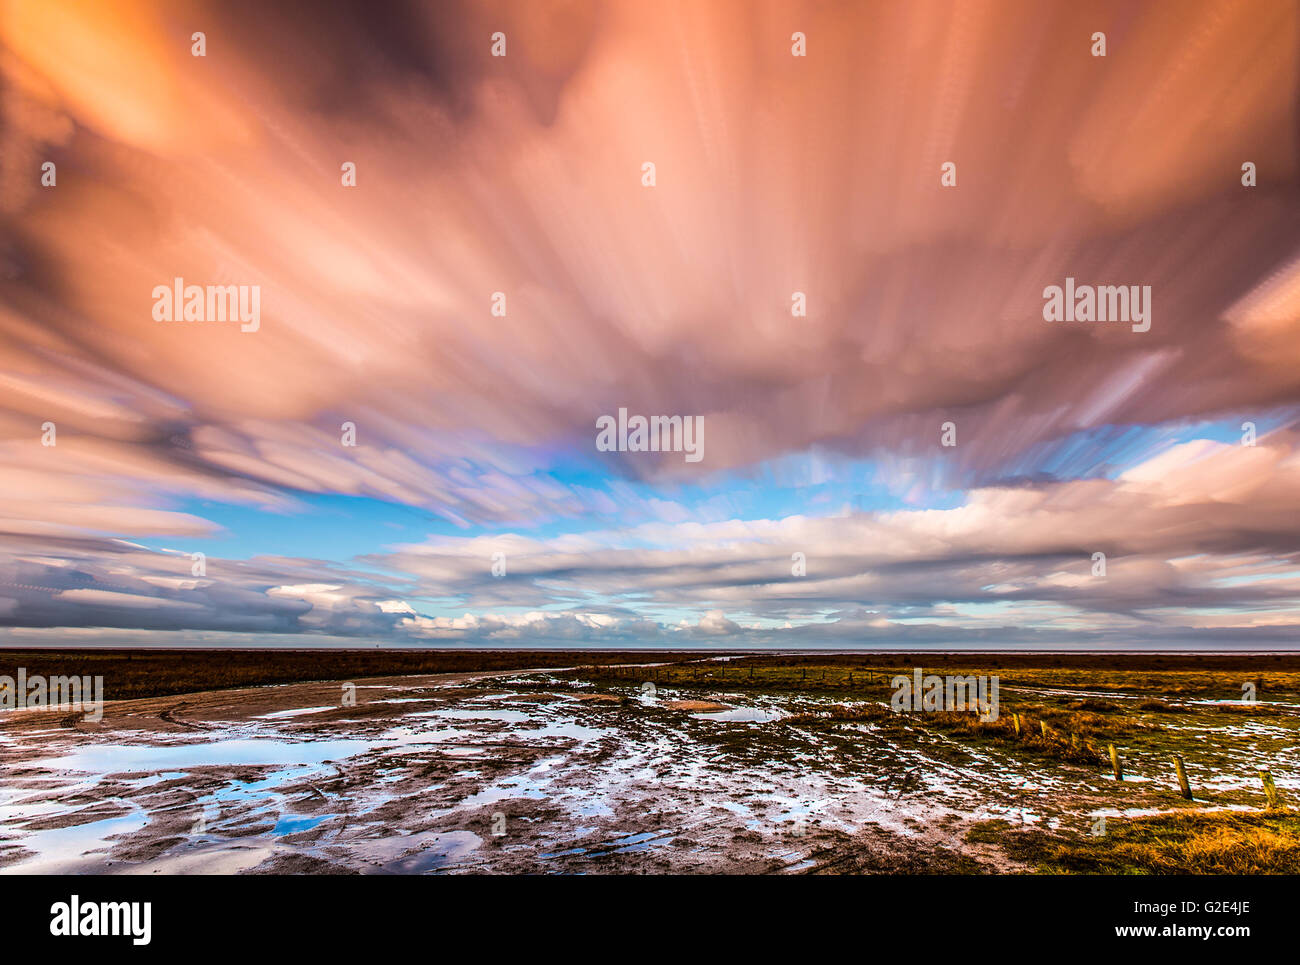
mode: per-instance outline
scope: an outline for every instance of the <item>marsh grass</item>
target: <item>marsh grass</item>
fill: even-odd
[[[1246,812],[1185,812],[1133,819],[1107,818],[1105,835],[1064,834],[1038,829],[1019,829],[1002,820],[982,822],[968,832],[967,841],[997,845],[1011,858],[1043,873],[1070,874],[1293,874],[1300,870],[1300,815],[1291,810]]]
[[[179,650],[0,650],[0,675],[16,677],[19,666],[30,676],[104,676],[104,699],[130,699],[262,685],[409,675],[544,668],[566,668],[580,663],[591,664],[627,662],[627,654],[583,651],[470,650],[448,651],[320,650],[265,650],[249,651]],[[660,659],[691,659],[691,654],[666,654]]]
[[[761,655],[723,662],[694,660],[653,668],[584,667],[574,673],[599,688],[618,690],[648,680],[682,695],[767,697],[795,711],[778,726],[810,728],[821,734],[852,734],[852,725],[938,736],[972,747],[997,748],[1016,757],[1051,760],[1109,771],[1107,744],[1117,745],[1127,773],[1163,780],[1173,754],[1184,755],[1199,778],[1209,772],[1253,772],[1260,762],[1289,755],[1297,717],[1293,710],[1265,704],[1240,704],[1243,683],[1253,683],[1261,700],[1300,702],[1300,660],[1289,657],[1238,656],[1186,657],[1001,655],[983,665],[970,655],[927,655],[922,673],[999,676],[1001,713],[997,721],[979,721],[974,714],[937,712],[892,714],[889,707],[895,676],[910,676],[907,657],[828,655]],[[1233,719],[1269,720],[1276,732],[1242,732]],[[1252,803],[1256,795],[1243,789],[1218,793],[1219,802]],[[762,741],[758,728],[727,735],[725,743],[735,749],[747,739]],[[1230,703],[1194,703],[1190,700],[1234,701]],[[1260,664],[1278,668],[1261,674]]]
[[[973,712],[950,712],[896,713],[882,703],[858,703],[853,705],[835,704],[822,711],[807,711],[786,717],[780,722],[784,725],[825,729],[841,724],[869,724],[886,728],[903,729],[911,727],[938,732],[975,743],[995,744],[1027,754],[1076,764],[1101,765],[1108,761],[1103,748],[1096,745],[1125,736],[1159,729],[1158,725],[1127,719],[1116,719],[1092,713],[1063,711],[1037,704],[1022,707],[1011,713],[1004,712],[995,720],[983,720]],[[1013,714],[1020,716],[1019,732]],[[1048,725],[1044,734],[1043,723]]]

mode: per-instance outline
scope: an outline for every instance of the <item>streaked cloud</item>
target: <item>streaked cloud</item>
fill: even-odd
[[[13,0],[0,23],[4,126],[0,180],[0,620],[18,634],[91,631],[409,641],[748,641],[792,643],[1270,641],[1294,629],[1300,542],[1297,106],[1300,24],[1290,2],[1072,5],[784,3],[186,3]],[[374,527],[370,552],[221,554],[223,540],[257,540],[257,526],[226,527],[227,508],[253,509],[282,529],[351,525],[313,515],[313,500],[337,496],[413,510],[411,532]],[[1042,289],[1065,280],[1152,286],[1152,330],[1043,322]],[[707,458],[595,451],[595,420],[618,410],[704,416]],[[152,320],[150,291],[173,280],[261,286],[261,329]],[[1241,446],[1221,429],[1259,422],[1259,445]],[[209,554],[208,577],[190,575],[193,546]],[[489,57],[491,31],[507,32],[509,56]],[[809,35],[809,57],[789,56],[792,30]],[[1109,558],[1104,583],[1088,576],[1093,551]],[[1094,30],[1109,36],[1106,59],[1087,55]],[[58,163],[58,187],[40,187],[42,161]],[[959,186],[940,188],[939,164],[952,160]],[[957,448],[937,444],[943,422],[957,424]],[[190,56],[192,31],[206,31],[207,57]],[[791,317],[792,292],[807,293],[808,317]],[[791,553],[807,554],[808,576],[790,577]],[[1241,187],[1242,162],[1257,164],[1259,186]],[[656,162],[658,186],[640,186],[644,160]],[[343,161],[357,164],[357,187],[339,184]],[[491,576],[492,553],[505,553],[508,577]],[[356,448],[339,444],[344,421],[357,426]],[[488,311],[496,291],[507,294],[506,317]],[[57,425],[57,446],[40,445],[44,423]]]

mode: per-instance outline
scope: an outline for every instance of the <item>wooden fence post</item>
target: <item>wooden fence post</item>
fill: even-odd
[[[1176,774],[1182,796],[1186,799],[1193,800],[1193,794],[1186,773],[1183,760],[1181,756],[1175,754],[1174,759]]]
[[[1271,809],[1278,807],[1278,795],[1274,781],[1269,767],[1265,766],[1259,770],[1259,774],[1264,786],[1265,791],[1268,801],[1268,807]]]
[[[1108,750],[1115,779],[1118,781],[1123,781],[1123,774],[1120,756],[1114,744],[1108,744]]]

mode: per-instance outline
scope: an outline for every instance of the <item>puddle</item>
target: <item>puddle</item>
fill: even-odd
[[[259,720],[274,720],[290,718],[307,715],[338,709],[332,705],[328,706],[288,709],[256,716],[250,719]]]
[[[17,843],[24,849],[36,853],[32,856],[0,868],[0,874],[46,874],[77,873],[86,862],[87,857],[107,851],[114,844],[109,839],[141,830],[149,823],[146,815],[137,807],[131,813],[68,827],[27,832]]]
[[[296,833],[312,829],[333,816],[334,815],[285,815],[278,820],[271,833],[276,836]]]
[[[511,778],[488,787],[461,801],[457,808],[474,808],[508,799],[525,798],[539,800],[547,798],[540,783],[522,778]]]
[[[375,839],[355,840],[347,842],[352,853],[374,866],[370,873],[413,874],[442,869],[469,856],[482,845],[482,839],[476,834],[466,831],[426,832]]]
[[[727,711],[691,714],[695,719],[725,722],[766,723],[781,719],[786,715],[780,711],[755,708],[735,708]]]
[[[491,709],[482,709],[454,710],[439,710],[423,713],[407,715],[411,717],[440,718],[465,721],[482,720],[492,720],[516,723],[528,722],[533,719],[523,711]]]
[[[372,750],[373,742],[362,740],[288,741],[260,738],[247,738],[201,743],[154,746],[144,745],[93,745],[44,762],[45,767],[54,771],[71,771],[103,775],[122,773],[145,772],[215,766],[280,765],[318,765],[331,760],[340,760]]]

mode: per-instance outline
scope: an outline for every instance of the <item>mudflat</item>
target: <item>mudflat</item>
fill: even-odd
[[[1202,666],[1029,665],[994,654],[929,660],[934,669],[1000,675],[1002,698],[998,720],[982,721],[972,714],[893,713],[889,705],[896,660],[782,655],[676,658],[662,663],[629,653],[600,663],[282,683],[108,701],[98,722],[59,709],[0,714],[0,873],[308,873],[721,872],[725,873],[1135,871],[1211,870],[1245,852],[1255,871],[1300,870],[1300,842],[1290,805],[1300,790],[1300,673],[1248,658]],[[1175,780],[1172,756],[1183,758],[1194,796],[1187,800]],[[1259,774],[1267,766],[1278,798],[1270,805]],[[1115,780],[1107,749],[1121,754],[1124,780]],[[1204,851],[1211,838],[1224,844],[1221,859]],[[1243,679],[1258,697],[1243,701]]]

